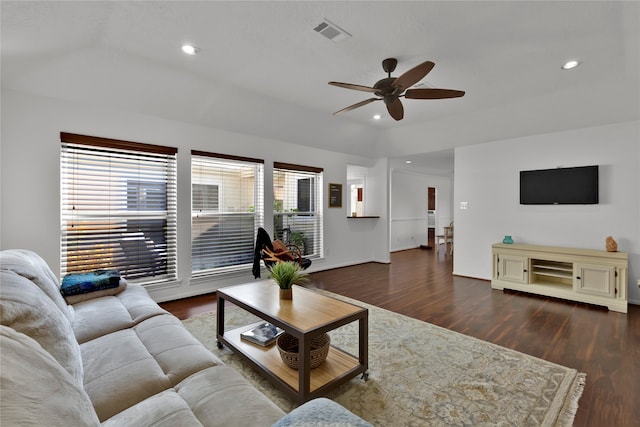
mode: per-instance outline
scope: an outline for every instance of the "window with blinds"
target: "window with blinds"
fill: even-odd
[[[307,257],[321,257],[323,252],[323,222],[322,218],[323,208],[322,194],[323,184],[323,169],[319,168],[297,165],[275,162],[273,179],[274,191],[274,239],[279,239],[286,243],[293,243],[301,247],[303,254]]]
[[[263,226],[264,218],[263,197],[263,160],[196,151],[192,151],[191,163],[192,195],[192,273],[203,274],[247,268],[252,264],[255,238],[258,228]]]
[[[176,278],[176,161],[177,149],[168,147],[65,133],[61,133],[61,270],[62,274],[100,269],[118,269],[127,280],[142,283]]]

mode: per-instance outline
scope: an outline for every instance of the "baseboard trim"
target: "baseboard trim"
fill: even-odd
[[[466,278],[476,280],[482,281],[490,283],[491,281],[491,279],[482,278],[473,276],[458,274],[454,272],[454,273],[451,274],[456,277]]]

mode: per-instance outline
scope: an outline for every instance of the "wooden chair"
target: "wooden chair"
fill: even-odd
[[[285,244],[279,240],[272,241],[265,229],[259,228],[256,238],[256,242],[254,250],[254,260],[252,272],[255,278],[260,278],[260,268],[259,264],[262,259],[267,269],[279,262],[289,261],[298,263],[302,269],[306,269],[312,264],[311,260],[303,257],[301,248],[293,243]]]
[[[439,253],[439,249],[441,241],[445,246],[445,253],[452,254],[453,252],[453,222],[451,222],[449,226],[444,226],[444,234],[436,235],[436,243],[437,253]]]
[[[285,245],[282,241],[278,240],[272,241],[273,250],[271,250],[265,246],[262,250],[262,259],[267,267],[269,268],[276,263],[286,261],[297,262],[302,268],[306,268],[311,264],[310,260],[307,266],[305,260],[302,256],[302,252],[300,247],[291,243]]]

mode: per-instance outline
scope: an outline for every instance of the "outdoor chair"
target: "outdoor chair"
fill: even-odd
[[[311,260],[302,256],[302,252],[300,247],[292,243],[286,244],[279,240],[272,241],[267,231],[260,227],[257,232],[254,250],[254,259],[252,272],[255,278],[260,278],[260,261],[262,260],[268,270],[277,263],[282,262],[295,262],[299,264],[302,269],[306,269],[312,264]]]

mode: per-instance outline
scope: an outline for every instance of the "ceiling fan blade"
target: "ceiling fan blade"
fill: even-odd
[[[399,98],[396,98],[395,100],[387,104],[387,109],[390,115],[397,121],[401,120],[402,119],[404,115],[404,111],[403,106]]]
[[[445,89],[431,88],[421,88],[419,89],[409,89],[404,93],[405,98],[410,99],[441,99],[461,97],[465,95],[465,91]]]
[[[427,61],[414,67],[403,74],[391,83],[391,87],[404,89],[412,86],[418,82],[428,74],[432,70],[435,65],[432,61]]]
[[[368,104],[375,101],[380,100],[380,98],[369,98],[369,99],[359,102],[350,106],[344,108],[338,111],[333,113],[333,115],[334,115],[352,110]]]
[[[374,93],[378,90],[377,89],[370,87],[366,86],[347,83],[337,82],[332,81],[328,83],[328,84],[339,87],[356,90]]]

